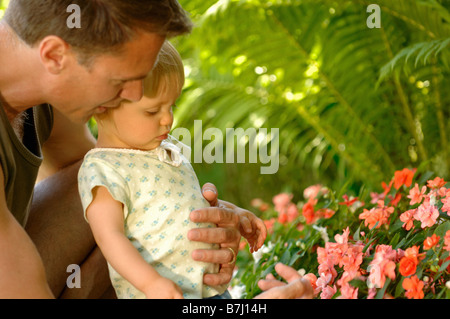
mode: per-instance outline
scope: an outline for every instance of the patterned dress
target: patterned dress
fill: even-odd
[[[217,273],[218,265],[194,261],[191,257],[192,250],[217,248],[217,245],[189,241],[186,236],[189,229],[201,227],[211,227],[215,225],[194,223],[189,220],[189,213],[196,209],[210,206],[203,197],[197,177],[191,165],[170,138],[163,141],[159,147],[150,151],[145,151],[128,149],[96,148],[87,153],[78,175],[79,190],[84,210],[89,206],[92,200],[92,189],[98,186],[106,187],[115,200],[122,202],[124,207],[125,233],[144,259],[161,275],[174,281],[183,291],[184,298],[203,298],[221,294],[226,290],[226,286],[210,287],[203,284],[203,273]],[[119,298],[145,298],[145,295],[127,281],[108,264],[112,283]]]

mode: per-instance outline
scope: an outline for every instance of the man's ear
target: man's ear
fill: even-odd
[[[71,54],[71,49],[68,43],[59,37],[51,35],[53,36],[47,36],[40,41],[39,48],[39,52],[41,61],[44,67],[49,73],[54,74],[59,74],[66,65]]]

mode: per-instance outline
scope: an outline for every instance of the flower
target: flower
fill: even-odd
[[[414,227],[413,220],[414,222],[414,216],[417,210],[418,209],[411,209],[401,214],[399,218],[404,223],[402,227],[406,229],[408,231],[412,228]]]
[[[278,211],[278,220],[285,223],[276,227],[269,235],[268,242],[276,242],[276,252],[272,253],[273,257],[260,260],[258,255],[253,255],[254,261],[249,254],[241,254],[240,269],[249,269],[237,276],[243,277],[249,274],[264,274],[263,271],[281,257],[288,261],[294,261],[303,271],[299,274],[311,281],[315,298],[346,298],[407,298],[411,299],[448,298],[447,288],[450,287],[450,282],[447,277],[450,272],[450,221],[446,215],[450,215],[450,183],[446,183],[442,178],[424,179],[424,175],[418,176],[415,184],[415,169],[398,170],[390,182],[381,184],[384,190],[381,194],[367,189],[360,190],[361,198],[373,197],[370,203],[365,204],[344,190],[334,191],[319,185],[313,185],[304,192],[305,199],[302,206],[292,203],[292,194],[283,193],[273,199]],[[273,219],[265,223],[277,221],[277,217],[272,218],[273,211],[269,210],[266,216]],[[259,207],[262,200],[254,200],[255,207]],[[322,196],[324,189],[328,191],[330,196]],[[304,218],[296,218],[300,212]],[[245,262],[250,262],[250,267],[245,266]],[[293,220],[295,225],[286,223]],[[246,297],[253,297],[250,292]],[[341,197],[336,194],[346,194]]]
[[[363,211],[358,217],[365,220],[365,226],[367,226],[371,229],[375,227],[375,225],[378,229],[381,225],[389,223],[389,217],[394,211],[394,207],[390,207],[384,206],[384,201],[378,201],[378,207],[375,207],[369,210],[365,209]]]
[[[368,279],[368,284],[369,288],[381,288],[385,285],[386,276],[393,280],[395,279],[395,271],[396,265],[394,261],[397,257],[397,252],[389,245],[377,245],[374,257],[367,270],[370,272]]]
[[[416,272],[417,263],[414,260],[414,259],[406,257],[404,257],[400,260],[399,267],[399,271],[401,275],[406,277],[412,275]]]
[[[445,197],[441,199],[441,201],[444,205],[442,207],[442,211],[445,212],[450,216],[450,190],[445,192]]]
[[[406,277],[414,274],[416,271],[417,266],[419,262],[423,257],[422,254],[419,254],[419,248],[418,246],[414,246],[405,250],[404,257],[400,260],[399,267],[399,271],[401,275]]]
[[[444,240],[444,245],[443,249],[450,252],[450,230],[448,230],[445,235]]]
[[[303,216],[305,217],[307,225],[308,224],[312,224],[314,221],[315,220],[314,207],[316,201],[313,199],[309,199],[307,203],[303,206],[302,211]]]
[[[439,216],[439,212],[436,206],[431,204],[430,202],[430,198],[429,198],[424,201],[424,203],[419,206],[414,216],[414,218],[420,221],[421,221],[421,228],[429,227],[433,226],[436,222],[436,221]]]
[[[299,215],[299,212],[296,204],[292,203],[288,206],[287,211],[287,221],[290,222],[294,221]]]
[[[274,196],[272,200],[275,206],[274,208],[279,214],[286,212],[287,208],[291,201],[293,197],[293,195],[289,193],[281,193],[275,196]]]
[[[349,207],[353,204],[359,199],[357,197],[353,198],[352,196],[350,200],[348,196],[348,195],[345,194],[342,196],[344,200],[344,202],[339,202],[339,205],[347,205],[345,206]]]
[[[445,185],[447,183],[442,178],[438,177],[436,177],[436,178],[432,180],[428,180],[427,182],[427,186],[434,189],[439,188]]]
[[[251,201],[250,205],[258,209],[262,212],[267,211],[268,207],[269,209],[269,204],[268,204],[261,199],[259,198],[255,198]]]
[[[410,278],[405,278],[403,281],[402,286],[406,291],[405,296],[409,299],[423,299],[424,297],[423,286],[424,288],[424,282],[420,280],[417,276],[414,276]]]
[[[394,174],[394,188],[398,190],[402,185],[405,185],[406,187],[410,187],[416,169],[411,170],[406,168],[404,168],[404,169],[400,171],[396,171]]]
[[[431,236],[426,238],[423,245],[424,250],[428,250],[437,245],[440,239],[440,237],[435,234],[434,234]]]
[[[426,185],[425,187],[424,185],[420,191],[419,192],[419,187],[417,183],[416,183],[414,187],[414,188],[411,189],[408,196],[407,197],[411,199],[410,204],[411,205],[413,205],[421,202],[424,195],[427,189]]]
[[[313,185],[308,187],[304,190],[303,195],[305,199],[312,199],[316,198],[319,194],[323,194],[329,191],[320,184],[316,184],[318,185]]]

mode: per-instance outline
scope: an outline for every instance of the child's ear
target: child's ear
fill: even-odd
[[[69,44],[59,37],[51,35],[46,37],[42,39],[39,45],[39,51],[41,62],[45,69],[50,73],[55,75],[60,73],[62,69],[66,66],[67,61],[72,54],[71,49]]]

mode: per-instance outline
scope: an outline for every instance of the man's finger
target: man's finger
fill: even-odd
[[[233,268],[230,268],[232,267],[226,268],[222,267],[219,272],[220,273],[214,274],[205,274],[203,278],[203,282],[207,285],[212,286],[220,285],[229,283],[232,277]]]
[[[199,223],[205,222],[208,223],[213,223],[219,225],[235,225],[236,229],[239,224],[239,219],[238,215],[231,210],[227,208],[221,207],[206,207],[208,208],[203,208],[195,210],[190,213],[190,218],[192,222]]]
[[[286,285],[286,283],[273,279],[261,279],[263,280],[259,280],[257,284],[260,289],[264,291],[277,287]]]
[[[288,266],[281,263],[279,263],[275,265],[275,271],[284,279],[289,283],[302,277],[301,276],[294,268]]]
[[[197,228],[189,230],[187,236],[189,240],[194,241],[198,241],[208,243],[224,244],[228,244],[237,245],[241,237],[239,232],[237,229],[229,228]]]
[[[194,260],[199,261],[211,263],[222,264],[223,268],[228,266],[233,269],[234,265],[229,263],[236,260],[232,252],[227,248],[221,248],[223,249],[212,250],[202,249],[198,249],[193,251],[191,256]]]

